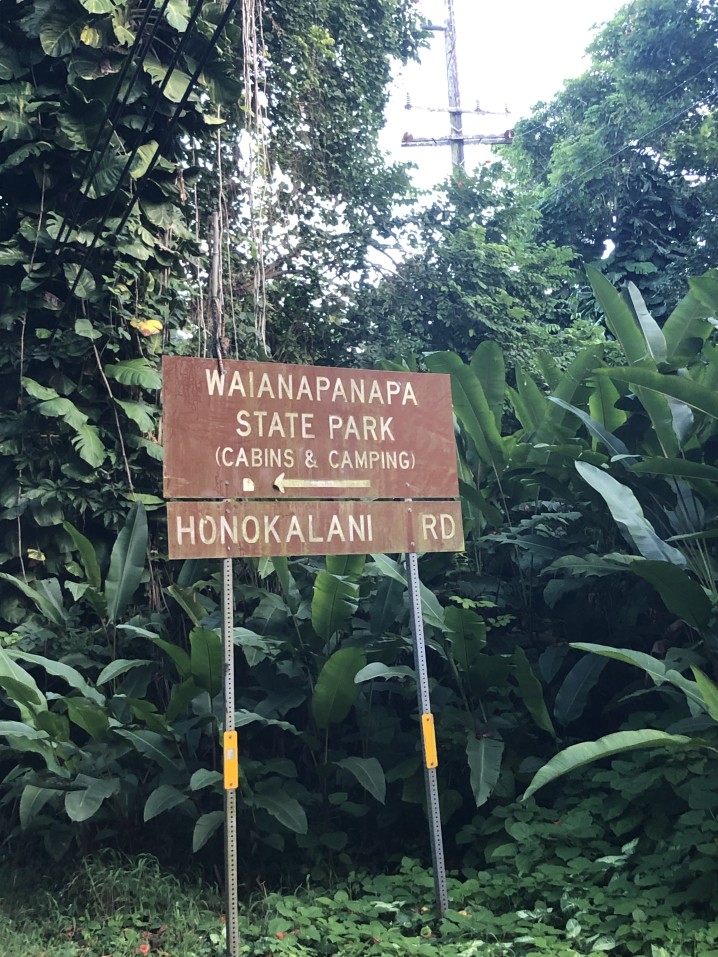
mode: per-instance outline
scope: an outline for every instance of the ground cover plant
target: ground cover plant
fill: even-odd
[[[442,919],[435,916],[432,875],[418,862],[405,857],[393,874],[353,872],[330,884],[315,883],[308,874],[302,883],[279,890],[248,888],[240,904],[240,953],[257,957],[318,957],[398,954],[420,957],[580,957],[610,952],[618,957],[714,957],[718,952],[718,922],[703,919],[687,907],[679,915],[672,906],[641,887],[599,890],[590,892],[571,882],[553,897],[562,877],[571,881],[571,864],[555,865],[551,887],[539,887],[548,865],[540,865],[533,877],[509,867],[478,871],[469,877],[452,874],[448,880],[450,907]],[[164,957],[217,957],[225,952],[223,902],[216,888],[198,879],[180,878],[161,868],[155,859],[143,856],[130,861],[105,855],[53,874],[42,892],[32,891],[37,874],[20,865],[5,873],[0,896],[0,946],[5,957],[132,957],[142,954]],[[619,859],[603,864],[604,869],[620,867]],[[579,846],[580,821],[573,824]],[[537,827],[535,842],[541,843],[542,827]]]

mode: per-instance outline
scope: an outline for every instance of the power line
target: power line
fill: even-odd
[[[530,208],[537,209],[543,203],[582,180],[589,174],[600,168],[646,138],[655,134],[681,116],[702,105],[708,105],[718,97],[717,93],[712,99],[706,100],[702,98],[677,112],[667,119],[646,132],[632,138],[612,154],[585,170],[567,182],[556,187],[549,193],[537,205]]]
[[[160,158],[161,154],[168,145],[176,124],[189,99],[194,87],[218,41],[239,0],[230,0],[209,41],[207,46],[188,83],[182,98],[171,118],[162,141],[154,155],[143,178],[143,182],[131,198],[116,230],[116,235],[120,232],[127,222],[135,205],[141,197],[144,186]]]
[[[68,237],[72,225],[78,226],[81,214],[95,176],[116,132],[116,127],[112,115],[119,99],[119,94],[135,54],[143,43],[145,47],[140,54],[134,73],[124,93],[120,109],[127,105],[132,88],[141,72],[142,66],[153,41],[164,13],[171,0],[164,0],[159,10],[150,34],[145,38],[144,31],[154,8],[155,0],[151,0],[146,8],[130,50],[126,58],[106,110],[105,116],[97,131],[80,175],[80,183],[81,199],[71,219],[69,209],[63,217],[56,239],[56,245],[62,245],[62,234],[66,224],[68,228]],[[90,168],[108,121],[110,125],[109,135],[95,160],[90,173]],[[84,193],[81,188],[87,177]]]
[[[691,83],[701,75],[716,66],[718,66],[718,57],[710,63],[676,85],[663,96],[663,100],[666,100],[679,90]],[[526,130],[520,130],[519,134],[521,138],[527,137],[536,131],[545,129],[546,123],[540,123]],[[609,127],[610,123],[605,123],[596,130],[596,134],[606,131]],[[700,101],[694,105],[699,105]]]
[[[55,240],[55,246],[62,244],[62,236],[65,226],[68,225],[68,236],[72,225],[78,225],[81,212],[92,182],[116,129],[111,117],[117,103],[121,89],[135,54],[145,39],[144,31],[154,7],[155,0],[151,0],[147,6],[131,47],[126,57],[115,87],[108,103],[104,118],[95,135],[79,177],[80,187],[88,176],[86,192],[81,194],[81,200],[71,219],[69,210],[65,212]],[[125,92],[122,105],[126,105],[132,88],[141,68],[142,63],[156,31],[159,21],[170,0],[164,0],[152,33],[145,43],[145,49],[141,55],[134,75]],[[89,173],[90,167],[108,121],[111,127],[109,136],[94,165],[94,169]]]
[[[115,201],[122,187],[124,179],[136,157],[143,139],[149,128],[150,123],[158,108],[163,94],[170,80],[184,48],[204,5],[205,0],[199,0],[193,10],[184,33],[174,52],[164,77],[149,108],[141,131],[137,134],[134,145],[109,199],[105,206],[105,210],[94,232],[92,240],[80,264],[67,300],[68,305],[81,279],[83,270],[96,246],[103,228],[106,224]],[[201,62],[201,67],[189,81],[178,108],[170,122],[169,131],[174,125],[204,65],[206,59]],[[148,176],[153,169],[167,140],[167,135],[158,146],[144,176]],[[210,50],[219,34],[216,29],[210,43]],[[223,26],[227,19],[226,14],[219,23]],[[236,0],[233,0],[228,9],[233,9]],[[126,216],[117,231],[118,232],[127,220]],[[130,210],[134,204],[134,199],[130,198]]]

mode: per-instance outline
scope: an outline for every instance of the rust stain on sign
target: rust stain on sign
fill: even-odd
[[[403,552],[460,551],[464,547],[460,503],[452,501],[418,502],[297,501],[292,502],[176,501],[168,503],[169,558],[173,559],[319,555],[328,554],[364,554],[380,552]]]
[[[221,372],[215,360],[166,356],[163,361],[164,445],[164,491],[167,498],[363,498],[450,498],[458,495],[458,486],[450,379],[448,375],[326,368],[272,363],[225,361]]]

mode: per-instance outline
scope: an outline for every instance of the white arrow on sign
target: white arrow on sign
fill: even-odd
[[[370,488],[371,484],[370,480],[356,479],[296,479],[286,478],[284,473],[279,473],[272,486],[278,489],[280,493],[284,493],[286,488]]]

